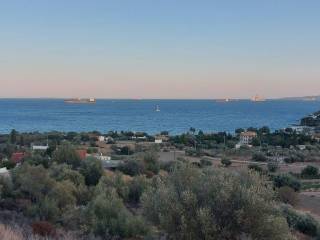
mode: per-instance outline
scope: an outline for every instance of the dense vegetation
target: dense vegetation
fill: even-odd
[[[174,240],[221,239],[229,240],[248,239],[295,239],[291,232],[295,230],[313,237],[320,237],[319,223],[310,216],[295,211],[291,206],[295,206],[297,202],[297,193],[302,188],[301,179],[319,179],[319,172],[317,167],[308,164],[300,173],[278,173],[279,159],[289,163],[299,161],[307,161],[310,157],[319,155],[319,145],[311,137],[285,131],[272,132],[266,127],[259,129],[248,129],[257,132],[257,138],[253,142],[253,148],[242,147],[236,150],[235,145],[239,140],[239,134],[244,129],[237,129],[235,135],[223,133],[204,133],[191,128],[188,133],[169,137],[167,132],[162,132],[169,140],[161,146],[164,152],[171,148],[185,150],[187,155],[199,157],[199,162],[191,163],[183,158],[176,158],[172,161],[159,161],[159,146],[150,145],[117,145],[116,141],[126,141],[135,139],[136,143],[140,141],[154,141],[154,137],[143,133],[113,132],[104,135],[114,155],[112,159],[122,159],[116,171],[105,170],[101,161],[94,157],[99,151],[97,136],[102,133],[65,133],[53,132],[44,134],[36,133],[23,134],[13,131],[9,134],[0,136],[0,159],[9,159],[17,151],[25,153],[21,164],[3,160],[0,166],[9,168],[11,177],[0,177],[0,222],[7,223],[2,218],[3,212],[8,211],[24,221],[15,221],[19,228],[30,228],[29,233],[39,236],[55,238],[71,234],[73,239],[170,239]],[[235,171],[229,169],[233,167],[232,156],[245,156],[254,163],[249,164],[247,170]],[[93,156],[82,159],[77,152],[78,146],[85,146],[86,151]],[[41,145],[48,144],[48,149],[44,151],[31,151],[31,146],[36,143]],[[220,156],[220,167],[213,166],[212,157]],[[6,232],[15,231],[16,227],[10,228],[0,225]],[[299,150],[298,144],[305,144],[307,149]]]

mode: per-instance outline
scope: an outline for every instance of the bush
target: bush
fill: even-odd
[[[85,177],[85,181],[86,185],[90,186],[95,185],[99,182],[99,180],[103,173],[103,169],[101,161],[94,158],[89,158],[81,162],[80,173]]]
[[[50,223],[46,221],[40,221],[32,223],[32,228],[33,234],[42,236],[43,237],[54,237],[56,235],[56,231],[54,226]]]
[[[261,162],[265,162],[267,161],[267,157],[262,153],[254,153],[252,157],[252,161]]]
[[[296,191],[299,191],[301,187],[301,185],[300,181],[290,174],[282,174],[275,176],[273,179],[274,186],[278,188],[286,186],[290,187]]]
[[[160,169],[164,170],[168,172],[171,172],[174,168],[178,162],[179,161],[164,161],[166,162],[161,162],[160,165]]]
[[[122,173],[118,172],[114,173],[116,174],[109,174],[102,177],[101,178],[94,191],[95,195],[106,192],[106,188],[107,189],[111,188],[115,190],[118,196],[124,201],[128,201],[129,191],[129,184],[127,179]]]
[[[15,167],[16,165],[14,162],[9,160],[10,161],[4,161],[0,164],[0,168],[4,168],[11,169]]]
[[[149,184],[148,180],[143,176],[135,176],[131,182],[130,181],[129,188],[128,201],[136,204],[140,202],[140,199],[142,195],[147,188]]]
[[[287,206],[282,206],[282,210],[285,216],[290,227],[302,233],[312,237],[320,236],[320,229],[319,222],[318,222],[311,216],[307,214],[300,213],[294,210],[294,209]]]
[[[88,155],[89,154],[98,153],[98,148],[93,147],[89,147],[87,150]]]
[[[281,187],[277,190],[279,198],[283,203],[293,205],[291,206],[295,206],[298,203],[299,199],[298,200],[298,195],[291,187],[285,186],[283,187]]]
[[[9,195],[12,195],[13,185],[11,179],[12,178],[2,177],[0,175],[0,199],[6,198],[11,196]]]
[[[202,158],[200,161],[201,168],[202,167],[212,166],[212,161],[206,158]]]
[[[318,178],[319,176],[319,171],[317,167],[312,166],[308,165],[310,166],[306,166],[301,172],[301,177],[304,178]]]
[[[153,187],[149,188],[143,195],[142,199],[143,211],[146,218],[168,234],[168,239],[192,239],[196,240],[207,239],[236,239],[245,233],[252,239],[262,239],[285,240],[292,239],[291,234],[285,219],[279,213],[273,200],[274,197],[272,189],[255,173],[242,172],[235,174],[222,170],[213,170],[209,169],[205,171],[192,167],[188,165],[177,168],[165,179],[156,181]]]
[[[224,158],[221,159],[221,164],[226,167],[229,167],[232,163],[230,159],[224,157]]]
[[[291,154],[283,160],[287,163],[302,162],[304,162],[305,158],[305,156],[303,154],[299,153],[293,153]]]
[[[73,147],[69,144],[64,144],[58,147],[53,154],[53,160],[60,164],[67,163],[65,164],[71,165],[75,168],[79,167],[81,163],[81,160],[79,156]]]
[[[260,165],[254,164],[249,164],[248,167],[248,169],[253,170],[259,173],[263,173],[263,171],[262,167],[258,166]]]
[[[145,170],[148,171],[149,171],[155,174],[159,174],[158,173],[160,169],[159,157],[156,152],[147,152],[143,157],[143,161]]]
[[[119,166],[118,170],[122,172],[127,175],[134,176],[142,174],[144,171],[144,166],[142,162],[138,160],[130,160],[126,161]]]
[[[276,172],[278,170],[279,166],[277,162],[269,162],[267,166],[270,173],[271,172]]]
[[[147,226],[141,218],[133,216],[126,208],[114,189],[109,188],[104,192],[102,192],[93,199],[89,204],[87,209],[88,229],[96,235],[101,237],[105,239],[115,239],[112,237],[119,237],[120,239],[127,238],[131,238],[136,237],[140,235],[144,235],[148,232]]]

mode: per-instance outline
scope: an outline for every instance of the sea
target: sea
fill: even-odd
[[[225,131],[231,133],[238,128],[257,127],[268,126],[273,130],[285,128],[293,124],[297,124],[301,118],[316,111],[320,110],[320,101],[278,100],[271,100],[263,102],[253,102],[246,100],[223,102],[212,100],[127,100],[97,99],[96,104],[70,104],[64,103],[63,99],[0,99],[0,133],[7,133],[14,129],[20,132],[29,132],[70,131],[81,132],[98,130],[103,133],[110,131],[142,131],[151,134],[155,134],[165,130],[173,135],[187,132],[191,127],[206,132],[214,132]]]

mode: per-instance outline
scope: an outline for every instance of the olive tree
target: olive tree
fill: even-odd
[[[274,199],[274,193],[272,189],[260,175],[254,172],[242,172],[238,174],[231,173],[224,170],[210,170],[202,171],[189,166],[182,166],[177,168],[166,178],[158,178],[155,184],[142,197],[143,212],[147,219],[164,231],[168,234],[170,239],[178,240],[223,239],[229,240],[248,239],[268,239],[277,240],[294,239],[291,235],[286,220],[277,209]]]

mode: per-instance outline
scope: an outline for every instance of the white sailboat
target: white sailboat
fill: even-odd
[[[158,104],[156,107],[156,112],[160,112],[160,108]]]

